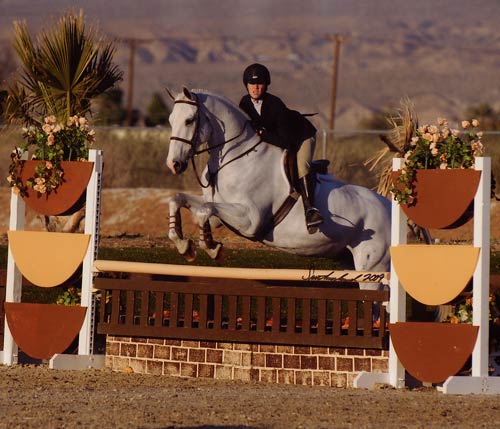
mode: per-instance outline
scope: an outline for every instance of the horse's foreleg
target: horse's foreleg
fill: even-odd
[[[182,221],[180,213],[180,209],[183,207],[189,208],[184,194],[177,194],[169,200],[169,228],[168,235],[169,239],[173,241],[180,254],[184,256],[189,261],[195,260],[196,254],[192,240],[184,238],[182,230]]]
[[[199,229],[199,244],[200,248],[204,249],[210,257],[215,260],[221,258],[221,253],[223,246],[221,242],[216,242],[213,238],[210,222],[210,219],[213,214],[211,209],[211,205],[205,204],[196,211],[196,218],[198,223]]]

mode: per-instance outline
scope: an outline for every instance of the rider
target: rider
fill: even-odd
[[[316,182],[316,176],[310,169],[315,147],[316,128],[302,115],[295,111],[288,109],[281,99],[267,92],[267,89],[271,82],[269,70],[262,64],[255,63],[247,67],[243,74],[243,82],[248,92],[240,101],[239,107],[247,113],[256,132],[265,142],[297,153],[297,165],[301,196],[303,201],[308,232],[311,234],[317,231],[317,227],[324,221],[319,211],[314,205],[314,193]]]

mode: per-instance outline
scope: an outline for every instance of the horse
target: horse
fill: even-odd
[[[175,97],[167,90],[174,101],[170,116],[171,134],[166,166],[175,175],[182,174],[193,159],[198,154],[208,152],[207,166],[197,177],[203,191],[201,196],[178,193],[169,199],[169,236],[181,254],[193,257],[193,242],[183,237],[180,208],[188,208],[200,229],[199,246],[213,258],[219,257],[222,245],[213,239],[211,227],[223,224],[241,236],[291,253],[313,257],[336,255],[347,248],[351,252],[355,271],[389,272],[391,219],[390,201],[373,191],[363,187],[338,181],[329,173],[318,174],[315,195],[315,202],[324,219],[317,232],[310,234],[307,229],[302,204],[296,204],[276,222],[277,212],[283,211],[283,203],[293,195],[293,189],[285,173],[284,160],[286,151],[261,140],[252,127],[248,117],[238,106],[223,96],[203,90],[189,90],[184,87],[182,92]],[[377,289],[382,286],[375,283],[359,284],[363,289]]]

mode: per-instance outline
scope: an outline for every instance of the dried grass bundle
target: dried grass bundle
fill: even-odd
[[[414,105],[408,97],[401,101],[401,106],[396,115],[386,119],[392,128],[386,135],[380,135],[380,139],[388,146],[377,152],[370,158],[365,161],[364,166],[370,166],[369,170],[372,171],[379,166],[380,170],[379,177],[379,183],[376,190],[381,195],[388,196],[391,183],[392,158],[397,157],[403,157],[408,148],[418,126],[418,120],[414,111]]]

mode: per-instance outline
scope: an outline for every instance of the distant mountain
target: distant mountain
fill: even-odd
[[[165,84],[177,91],[184,84],[193,88],[205,88],[222,93],[237,102],[244,92],[240,74],[247,64],[258,61],[268,65],[272,73],[272,91],[281,96],[293,107],[306,112],[319,112],[315,119],[317,125],[324,128],[328,122],[333,58],[333,34],[338,33],[345,37],[341,46],[336,125],[338,129],[351,129],[357,127],[360,119],[379,109],[397,107],[401,97],[410,96],[422,121],[435,121],[435,116],[445,116],[452,120],[461,119],[466,106],[485,101],[500,109],[500,34],[497,29],[500,16],[500,2],[496,0],[478,0],[471,2],[456,0],[372,0],[356,1],[334,0],[141,0],[107,0],[105,9],[100,1],[92,0],[77,2],[58,0],[32,2],[25,0],[0,0],[0,43],[9,43],[9,33],[13,19],[26,19],[35,31],[42,24],[48,24],[55,11],[83,8],[90,22],[98,19],[102,32],[118,40],[116,61],[127,72],[130,48],[126,39],[137,39],[134,101],[143,110],[154,92],[162,91]]]

